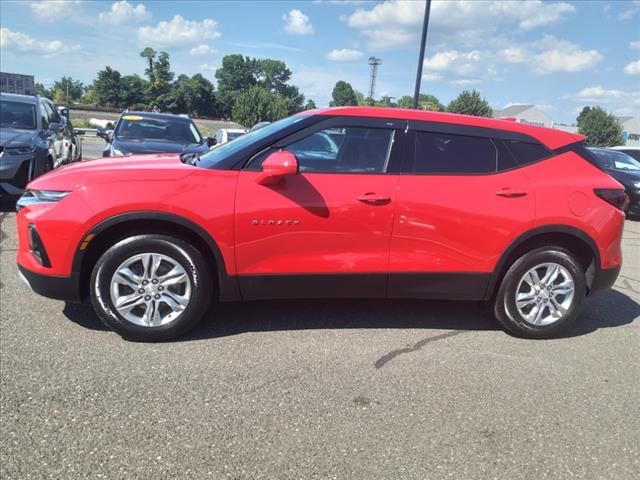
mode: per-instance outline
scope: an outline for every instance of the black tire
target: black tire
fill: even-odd
[[[185,333],[197,324],[204,315],[214,295],[211,271],[202,253],[190,244],[180,239],[158,234],[141,234],[121,240],[105,251],[94,266],[90,281],[90,296],[93,307],[102,322],[124,338],[129,340],[154,342],[172,339]],[[191,297],[188,304],[178,317],[166,325],[154,326],[140,326],[127,320],[119,314],[112,302],[110,292],[110,282],[117,268],[130,257],[144,253],[159,253],[167,256],[181,265],[188,274],[191,284]]]
[[[502,326],[510,333],[519,337],[537,339],[553,338],[557,336],[568,328],[577,318],[580,306],[586,295],[587,289],[584,269],[569,251],[560,247],[542,247],[526,253],[513,263],[501,281],[500,286],[490,306],[495,317]],[[574,299],[562,318],[546,326],[533,325],[525,320],[518,310],[516,303],[516,291],[521,280],[528,271],[543,263],[555,263],[564,267],[573,278],[574,286]]]

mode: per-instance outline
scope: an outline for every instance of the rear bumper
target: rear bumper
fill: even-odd
[[[41,274],[33,272],[18,264],[18,269],[20,277],[34,292],[46,297],[61,300],[72,302],[81,302],[78,274],[73,274],[68,277],[41,275]]]
[[[607,269],[597,269],[594,275],[589,292],[589,296],[595,295],[606,291],[610,289],[614,284],[620,272],[620,266],[615,268]]]

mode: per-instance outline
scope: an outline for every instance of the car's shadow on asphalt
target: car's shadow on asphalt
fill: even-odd
[[[457,330],[461,331],[484,330],[500,330],[499,325],[492,319],[481,303],[467,302],[398,300],[281,300],[240,303],[224,303],[213,306],[207,316],[197,327],[177,341],[189,341],[218,338],[250,332],[327,329],[386,329]],[[568,338],[588,334],[602,328],[609,328],[629,324],[640,316],[640,303],[616,289],[611,291],[586,300],[578,321],[561,337]],[[68,303],[64,309],[65,317],[85,328],[104,331],[108,329],[99,321],[88,302],[81,305]]]

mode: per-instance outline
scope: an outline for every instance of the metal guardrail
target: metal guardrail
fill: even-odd
[[[97,129],[93,128],[74,128],[74,131],[82,135],[90,134],[95,135],[97,134]]]

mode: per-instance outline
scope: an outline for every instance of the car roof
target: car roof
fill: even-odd
[[[613,147],[610,147],[610,149],[617,150],[640,150],[640,146],[617,146]]]
[[[566,131],[519,123],[513,121],[457,114],[398,108],[374,107],[352,107],[335,107],[305,111],[304,114],[315,115],[357,116],[406,120],[454,124],[522,133],[530,136],[541,142],[551,149],[556,149],[560,147],[585,140],[584,136]]]
[[[2,92],[4,93],[0,93],[0,98],[17,102],[26,103],[37,104],[39,97],[37,96],[6,93]]]
[[[140,116],[146,118],[152,119],[167,120],[174,120],[186,122],[186,121],[191,122],[191,118],[186,115],[179,115],[167,113],[148,112],[140,111],[131,111],[127,112],[123,112],[122,116],[132,115],[130,116]]]

